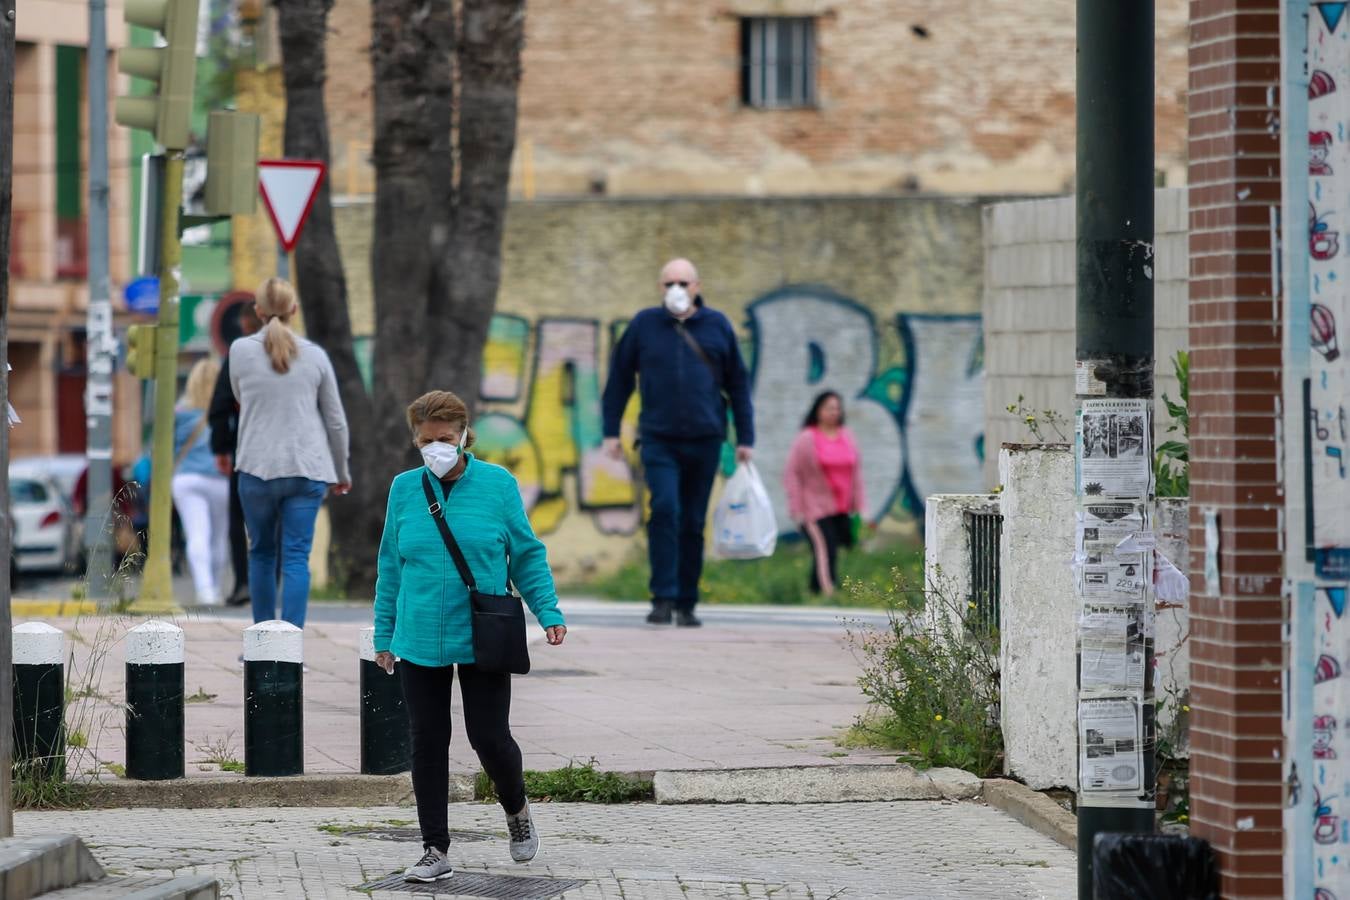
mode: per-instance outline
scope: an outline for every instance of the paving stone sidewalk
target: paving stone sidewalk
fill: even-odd
[[[643,606],[569,600],[562,605],[574,624],[563,647],[532,643],[535,671],[514,681],[512,724],[529,769],[550,769],[593,758],[601,769],[630,771],[820,765],[893,761],[893,754],[840,748],[835,741],[864,708],[857,685],[858,665],[846,639],[845,611],[708,608],[703,629],[657,628],[643,624]],[[354,773],[359,770],[358,651],[360,629],[370,621],[368,609],[313,604],[305,635],[305,767],[308,774]],[[186,717],[188,777],[220,776],[219,760],[243,758],[243,677],[239,659],[242,629],[249,623],[241,614],[189,614],[175,619],[186,631]],[[74,768],[115,770],[124,763],[123,634],[139,620],[119,616],[51,621],[66,632],[74,660],[71,686],[76,699],[67,721],[87,739],[89,751],[71,751]],[[465,739],[456,695],[451,767],[474,772],[479,766]]]
[[[1076,894],[1075,856],[1063,847],[981,803],[916,802],[778,806],[535,805],[543,840],[540,856],[527,866],[510,864],[500,808],[485,804],[453,804],[451,828],[491,834],[493,839],[451,844],[451,855],[459,872],[576,879],[583,883],[561,895],[569,900],[702,900],[716,898],[795,900],[955,900],[1067,900]],[[386,891],[363,894],[352,888],[406,867],[420,854],[419,842],[380,840],[346,833],[352,828],[416,826],[412,809],[391,807],[364,809],[129,810],[19,813],[15,821],[18,834],[69,832],[83,836],[107,870],[122,874],[211,874],[221,880],[223,897],[239,900],[372,897],[387,900],[411,895]]]

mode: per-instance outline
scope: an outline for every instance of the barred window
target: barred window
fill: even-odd
[[[786,108],[810,106],[815,103],[815,20],[807,17],[752,17],[742,19],[741,27],[742,71],[742,100],[745,105],[757,108]]]

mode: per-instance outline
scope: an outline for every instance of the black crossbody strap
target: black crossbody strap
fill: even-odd
[[[683,339],[711,373],[715,383],[720,391],[722,387],[722,381],[721,374],[704,349],[694,336],[689,333],[683,321],[676,321],[676,328]]]
[[[436,523],[446,547],[450,554],[461,577],[471,594],[477,591],[476,584],[466,560],[445,519],[444,506],[438,499],[428,474],[424,470],[422,481],[424,490],[428,503],[428,511]]]

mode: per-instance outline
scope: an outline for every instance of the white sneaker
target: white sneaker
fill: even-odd
[[[453,867],[449,862],[445,853],[434,847],[428,847],[419,862],[405,871],[404,875],[405,881],[428,883],[450,878],[453,874]]]
[[[510,853],[513,860],[518,863],[528,862],[534,858],[539,848],[539,839],[537,831],[533,825],[528,802],[519,814],[507,815],[507,825],[510,836]]]

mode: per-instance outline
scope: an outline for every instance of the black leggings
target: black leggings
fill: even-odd
[[[853,544],[851,516],[845,514],[837,514],[816,521],[804,529],[812,555],[812,564],[810,576],[810,591],[820,594],[825,584],[831,584],[836,588],[840,586],[841,580],[837,566],[838,551],[840,547],[849,548]]]
[[[412,779],[424,847],[435,847],[443,852],[448,849],[448,798],[451,688],[455,666],[423,667],[401,660],[397,663],[409,718],[412,747]],[[502,806],[508,814],[520,813],[526,802],[521,753],[509,730],[511,675],[482,673],[473,665],[459,665],[459,673],[467,736],[483,767],[495,786]]]

